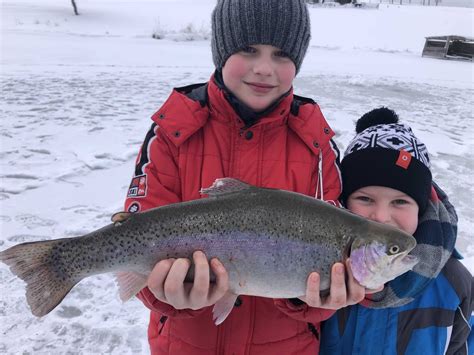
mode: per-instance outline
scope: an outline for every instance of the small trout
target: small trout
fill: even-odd
[[[123,301],[132,297],[146,286],[147,277],[157,262],[169,258],[192,258],[193,251],[202,250],[209,259],[216,257],[223,263],[229,273],[229,291],[213,308],[215,324],[221,324],[230,312],[238,295],[249,295],[274,298],[293,298],[305,295],[307,275],[315,270],[319,273],[321,291],[328,290],[330,285],[330,269],[335,262],[343,261],[350,255],[353,274],[359,283],[368,288],[375,288],[413,268],[418,259],[407,254],[417,245],[413,237],[395,228],[368,220],[319,200],[297,193],[276,189],[258,188],[230,178],[217,179],[212,186],[201,191],[207,198],[164,206],[127,216],[123,221],[111,224],[84,236],[19,244],[0,253],[0,260],[9,266],[12,273],[26,282],[26,298],[33,314],[40,317],[52,311],[78,282],[92,275],[111,272],[116,272],[120,296]]]

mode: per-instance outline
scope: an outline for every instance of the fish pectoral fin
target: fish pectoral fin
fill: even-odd
[[[253,187],[253,186],[243,182],[237,179],[231,178],[219,178],[214,181],[213,185],[207,188],[201,188],[200,193],[215,197],[221,195],[246,190]]]
[[[130,299],[146,286],[147,282],[147,278],[145,275],[134,272],[117,272],[115,274],[117,285],[118,283],[120,299],[124,302],[128,301]]]
[[[232,310],[234,306],[237,299],[238,295],[231,292],[227,292],[221,299],[217,301],[213,308],[213,319],[216,325],[221,324],[225,320]]]
[[[115,224],[119,224],[127,220],[127,219],[133,214],[129,212],[125,212],[121,211],[123,212],[118,212],[113,214],[111,218],[111,221]]]

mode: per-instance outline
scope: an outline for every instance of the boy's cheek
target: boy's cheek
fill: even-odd
[[[222,70],[223,74],[224,84],[229,84],[226,82],[231,82],[237,80],[241,78],[246,74],[247,70],[247,64],[245,59],[238,55],[234,55],[230,56],[226,62]]]
[[[367,207],[360,204],[355,201],[348,200],[347,203],[347,209],[353,213],[363,217],[368,218],[370,212]]]
[[[290,62],[289,65],[285,65],[284,67],[280,69],[281,73],[280,74],[280,79],[282,79],[288,84],[291,86],[295,77],[296,73],[296,68],[293,62]]]

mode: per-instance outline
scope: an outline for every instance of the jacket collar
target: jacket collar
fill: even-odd
[[[288,122],[289,128],[295,132],[314,154],[318,155],[320,151],[320,147],[325,146],[328,142],[335,134],[326,121],[319,107],[316,103],[309,104],[304,102],[298,101],[303,98],[295,97],[294,104],[300,102],[297,110],[292,110]]]
[[[213,75],[208,83],[193,85],[181,88],[175,88],[170,96],[159,110],[152,116],[152,120],[160,127],[171,141],[178,147],[197,131],[204,126],[210,117],[230,125],[243,129],[245,125],[226,98],[225,93],[215,82]],[[319,147],[330,139],[334,134],[324,118],[318,106],[314,101],[294,96],[292,89],[289,94],[280,101],[273,111],[258,120],[252,128],[263,126],[269,128],[286,124],[298,135],[313,153],[319,154]]]
[[[210,79],[208,90],[209,96],[209,108],[212,114],[212,117],[218,119],[216,120],[227,122],[241,128],[246,128],[246,124],[239,116],[234,107],[228,100],[228,94],[225,89],[216,82],[214,75]],[[288,95],[284,96],[274,108],[263,116],[259,116],[252,127],[263,125],[274,124],[279,125],[283,124],[287,117],[291,107],[291,103],[293,99],[293,93],[291,89]]]
[[[256,123],[263,117],[265,117],[272,113],[280,104],[282,100],[292,92],[292,90],[290,90],[286,93],[264,110],[259,112],[252,109],[236,97],[225,85],[223,81],[222,72],[218,70],[216,70],[213,77],[213,81],[217,86],[220,90],[224,92],[224,95],[227,101],[236,113],[239,118],[245,123],[245,127],[248,128],[252,126]]]

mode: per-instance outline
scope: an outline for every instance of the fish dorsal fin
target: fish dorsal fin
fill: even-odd
[[[111,221],[117,226],[126,221],[132,214],[133,213],[121,211],[123,212],[118,212],[113,214],[111,218]]]
[[[216,197],[217,196],[229,193],[237,192],[241,191],[246,190],[253,186],[236,179],[232,178],[219,178],[214,181],[213,185],[207,188],[202,188],[200,191],[201,194],[205,194]]]

